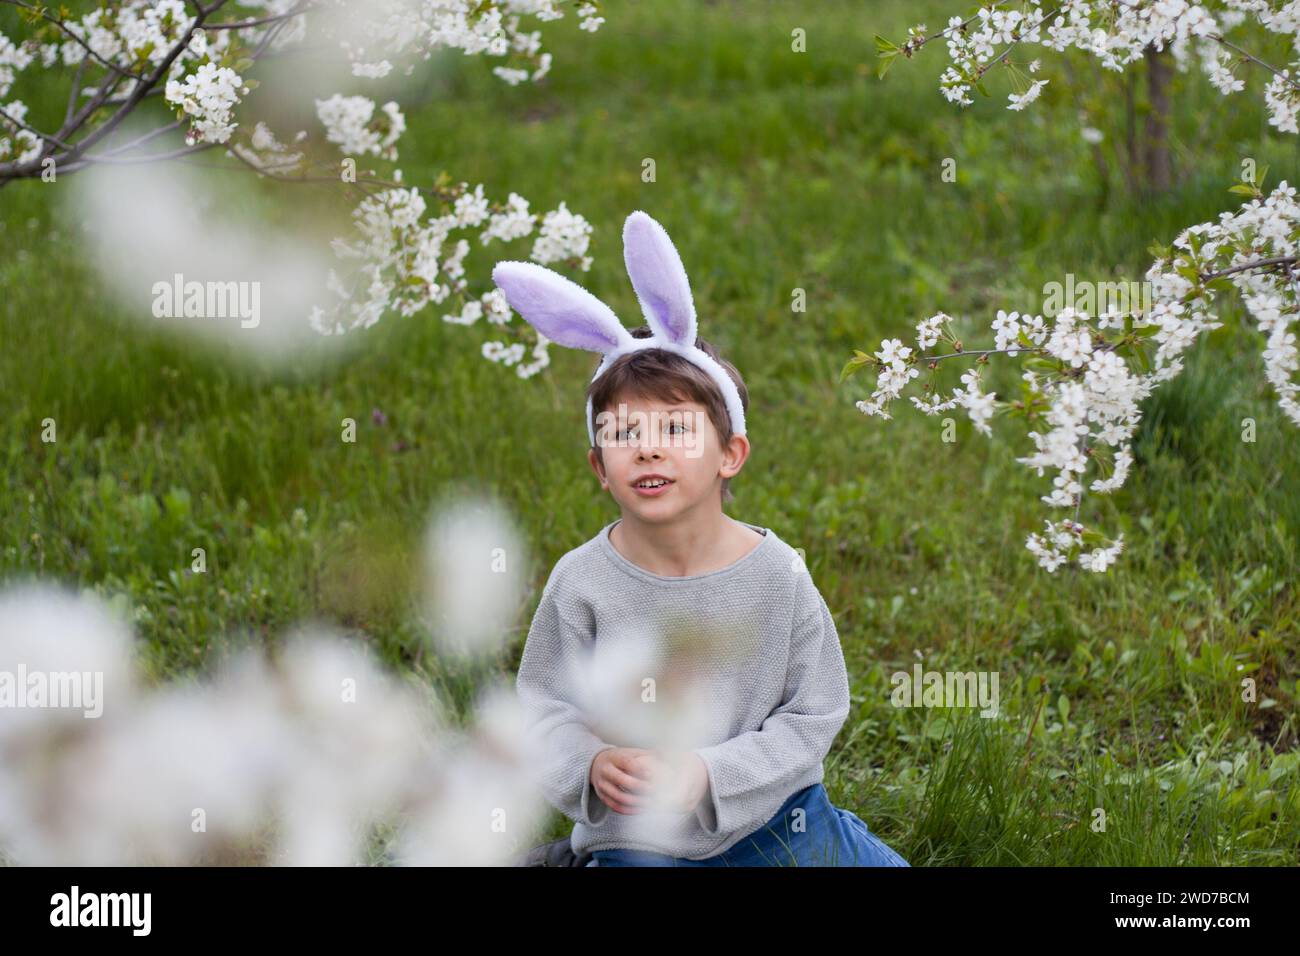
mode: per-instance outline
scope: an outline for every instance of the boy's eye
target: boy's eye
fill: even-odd
[[[639,434],[639,426],[633,426],[619,430],[616,437],[622,440],[630,439],[634,434]],[[688,430],[685,423],[678,421],[673,421],[666,424],[670,430],[674,428],[680,429],[681,434]]]

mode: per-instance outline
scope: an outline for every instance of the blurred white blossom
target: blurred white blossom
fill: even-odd
[[[503,507],[486,500],[457,500],[439,508],[430,521],[424,545],[428,587],[427,598],[431,632],[441,652],[456,656],[481,656],[498,650],[508,627],[520,611],[528,569],[525,544]]]

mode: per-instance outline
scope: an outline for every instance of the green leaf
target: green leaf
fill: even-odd
[[[878,78],[883,79],[886,73],[901,51],[901,49],[883,36],[876,34],[875,41],[879,56],[882,60],[877,71]]]
[[[1026,369],[1047,372],[1054,372],[1058,370],[1058,361],[1051,359],[1035,358],[1027,359],[1023,364]]]
[[[1248,185],[1239,184],[1229,187],[1228,191],[1232,193],[1250,197],[1254,197],[1258,191],[1256,187]]]
[[[1151,364],[1144,347],[1138,346],[1132,350],[1141,368],[1144,373],[1150,372],[1151,368]],[[1139,332],[1144,332],[1147,330],[1139,330]],[[1152,332],[1157,331],[1153,327]]]
[[[850,359],[843,368],[838,381],[842,383],[848,378],[854,374],[872,359],[864,353],[856,350],[857,354],[854,358]]]

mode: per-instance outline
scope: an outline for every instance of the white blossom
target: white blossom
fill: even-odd
[[[1008,108],[1012,110],[1022,110],[1024,107],[1038,98],[1043,87],[1050,81],[1046,80],[1035,80],[1023,94],[1011,94],[1009,97],[1009,104]]]
[[[341,152],[349,156],[372,155],[391,160],[397,157],[396,142],[405,129],[405,120],[396,103],[391,101],[384,104],[379,117],[375,117],[375,101],[363,96],[346,96],[337,94],[324,100],[316,100],[317,115],[326,129],[328,141],[338,144]]]
[[[584,271],[588,270],[593,260],[587,254],[592,228],[585,218],[568,210],[566,203],[562,201],[558,208],[547,213],[543,218],[538,236],[530,254],[530,258],[543,265],[575,258],[579,260],[579,267]]]
[[[249,92],[240,76],[228,67],[218,67],[211,61],[199,67],[195,73],[185,76],[183,81],[169,80],[165,86],[164,96],[167,102],[180,107],[184,113],[192,117],[190,140],[194,142],[201,141],[225,143],[239,124],[232,122],[233,108],[238,104],[240,95]]]

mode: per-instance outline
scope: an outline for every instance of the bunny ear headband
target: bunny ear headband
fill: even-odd
[[[603,357],[591,381],[598,379],[618,357],[641,349],[657,348],[677,354],[701,368],[715,382],[725,400],[734,434],[745,435],[744,412],[738,389],[719,363],[695,345],[697,322],[688,280],[681,259],[663,226],[639,209],[628,216],[623,231],[625,263],[641,308],[653,334],[646,338],[634,338],[607,305],[569,279],[536,263],[504,260],[495,266],[491,275],[511,306],[546,339],[564,346],[601,353]],[[590,397],[586,406],[586,422],[592,447],[596,446]]]

